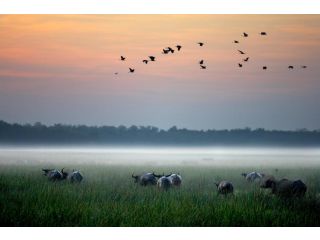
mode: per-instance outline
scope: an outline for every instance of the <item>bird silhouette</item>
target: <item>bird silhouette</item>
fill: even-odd
[[[155,57],[153,56],[149,56],[150,60],[151,61],[155,61]]]
[[[146,64],[148,63],[148,60],[143,60],[142,62]]]
[[[247,58],[243,59],[244,62],[248,62],[249,58],[248,56]]]
[[[244,32],[243,33],[243,37],[248,37],[248,34]]]
[[[263,66],[263,70],[267,70],[267,66]]]
[[[268,35],[266,34],[268,33],[264,32],[259,33],[263,36]]]
[[[238,65],[241,69],[242,66],[241,62],[240,64],[239,62]]]
[[[132,73],[136,70],[132,68],[129,68],[129,72]]]
[[[170,50],[166,49],[165,50],[164,48],[162,53],[164,54],[168,54]]]
[[[294,67],[290,65],[289,67],[288,65],[288,69],[293,69]]]
[[[203,46],[205,44],[202,42],[198,42],[199,46]]]
[[[181,45],[176,45],[177,50],[178,50],[179,52],[182,47]]]
[[[204,60],[200,60],[199,63],[201,66],[204,62]]]
[[[200,65],[201,69],[206,69],[206,66],[202,65]]]
[[[173,49],[170,47],[168,47],[168,51],[171,51],[169,52],[174,53],[174,49]]]
[[[235,40],[234,39],[234,43],[239,43],[239,41]]]
[[[113,73],[116,75],[118,75],[118,72]]]
[[[126,58],[123,56],[121,56],[120,59],[121,61],[125,61]]]
[[[241,54],[245,54],[243,51],[239,50],[237,51]]]
[[[307,66],[303,65],[302,64],[301,68],[307,68]]]

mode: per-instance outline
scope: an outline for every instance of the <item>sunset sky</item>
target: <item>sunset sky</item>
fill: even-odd
[[[174,125],[191,129],[259,127],[270,129],[295,129],[299,128],[320,129],[320,15],[0,15],[0,119],[10,122],[27,123],[41,122],[47,124],[61,123],[70,124],[105,125],[151,125],[166,129]],[[162,48],[178,45],[183,46],[180,52],[166,55],[161,54]],[[156,56],[156,61],[145,65],[141,61],[151,55]],[[247,56],[251,57],[243,68],[238,68],[238,64]],[[197,62],[203,58],[208,69],[201,70]],[[136,72],[132,74],[128,73],[128,67],[136,68]],[[120,55],[127,56],[127,61],[120,61]],[[244,38],[240,35],[246,31],[250,37]],[[243,50],[247,55],[240,55],[236,49]],[[206,43],[202,48],[196,44],[200,41]],[[258,35],[262,31],[267,32],[267,36]],[[288,69],[289,64],[295,66],[293,70]],[[268,67],[267,71],[261,70],[264,65]],[[233,40],[239,40],[240,44],[234,44]],[[308,65],[306,69],[299,68],[302,65]]]

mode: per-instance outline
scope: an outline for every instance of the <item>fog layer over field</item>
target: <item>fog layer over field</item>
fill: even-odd
[[[63,167],[63,164],[74,164],[76,169],[77,165],[89,164],[90,165],[146,165],[155,166],[180,165],[202,165],[239,167],[260,166],[284,166],[287,168],[293,167],[295,168],[299,166],[304,167],[320,166],[320,148],[257,148],[141,148],[98,148],[90,147],[86,148],[80,147],[66,148],[60,147],[52,148],[46,147],[37,148],[23,147],[19,148],[9,147],[0,147],[0,165],[43,165],[44,167],[57,166]]]

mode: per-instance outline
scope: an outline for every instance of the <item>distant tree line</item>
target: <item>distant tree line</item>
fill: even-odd
[[[0,144],[56,144],[91,144],[114,145],[181,145],[188,146],[193,145],[198,146],[219,145],[257,145],[280,146],[320,146],[320,130],[312,130],[302,129],[293,131],[275,130],[266,130],[262,128],[254,129],[249,128],[225,130],[190,130],[183,128],[181,129],[174,126],[167,130],[160,129],[152,126],[134,126],[129,127],[123,126],[100,126],[68,125],[56,124],[51,126],[47,126],[40,123],[30,124],[11,124],[0,120]]]

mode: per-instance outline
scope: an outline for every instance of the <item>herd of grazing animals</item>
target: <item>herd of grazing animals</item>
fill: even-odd
[[[61,171],[60,171],[56,169],[42,169],[44,177],[45,176],[47,176],[49,181],[54,181],[52,182],[66,180],[68,179],[71,183],[76,183],[74,182],[80,183],[83,179],[83,177],[79,170],[73,170],[69,175],[69,173],[64,171],[64,168],[62,168]]]
[[[277,180],[272,176],[268,176],[261,182],[260,187],[263,188],[270,188],[272,193],[280,197],[286,198],[297,197],[303,197],[307,191],[307,187],[301,180],[297,180],[293,181],[286,179]]]
[[[175,51],[175,49],[171,47],[167,47],[167,48],[162,49],[162,54],[167,54],[172,53],[172,55]],[[149,56],[149,59],[143,59],[142,62],[146,64],[148,64],[149,61],[155,62],[156,57],[154,56]],[[208,66],[204,65],[204,60],[200,60],[199,63],[200,69],[207,69],[207,67]],[[249,36],[249,34],[245,32],[243,32],[242,37],[244,38],[248,38]],[[200,47],[202,47],[205,45],[204,42],[197,42],[196,44]],[[237,51],[238,51],[240,55],[246,55],[247,53],[243,51],[238,49]],[[133,73],[135,72],[135,68],[131,67],[129,67],[129,73]],[[174,47],[179,51],[181,50],[182,46],[178,44]],[[249,57],[247,57],[241,60],[245,63],[247,63],[249,61]],[[265,32],[260,32],[259,35],[262,36],[267,36],[267,33]],[[126,57],[122,56],[120,56],[120,60],[123,61],[127,60],[126,59]],[[262,70],[266,71],[269,68],[266,66],[262,66]],[[238,63],[238,67],[241,68],[245,65],[242,63]],[[238,40],[234,40],[233,43],[236,44],[240,44],[240,41]],[[289,71],[290,70],[294,69],[294,66],[290,65],[288,67]],[[301,65],[302,70],[308,67],[305,65]],[[118,75],[118,71],[113,74]]]
[[[307,187],[300,179],[293,181],[284,178],[280,180],[276,180],[274,176],[261,173],[255,171],[248,173],[244,173],[240,174],[249,182],[251,183],[259,181],[260,185],[260,188],[267,189],[271,189],[271,193],[284,198],[303,197],[307,191]],[[173,187],[180,187],[182,183],[182,178],[180,174],[175,173],[171,173],[167,175],[163,174],[158,175],[153,172],[152,173],[148,172],[137,175],[132,174],[132,178],[134,179],[134,182],[142,186],[155,185],[161,190],[168,190]],[[72,183],[80,183],[83,179],[82,174],[77,170],[73,170],[70,174],[64,171],[64,167],[60,171],[56,169],[41,169],[44,173],[43,175],[47,177],[49,181],[57,181],[68,180]],[[217,193],[222,195],[233,194],[234,190],[234,187],[232,183],[226,180],[225,180],[215,183],[217,189]]]
[[[154,173],[144,173],[140,175],[136,175],[132,174],[132,178],[134,178],[134,182],[139,184],[143,186],[152,185],[157,185],[158,189],[168,190],[170,187],[175,186],[180,186],[182,182],[182,178],[180,174],[172,173],[166,175],[163,173],[162,175],[158,175],[153,172]]]

